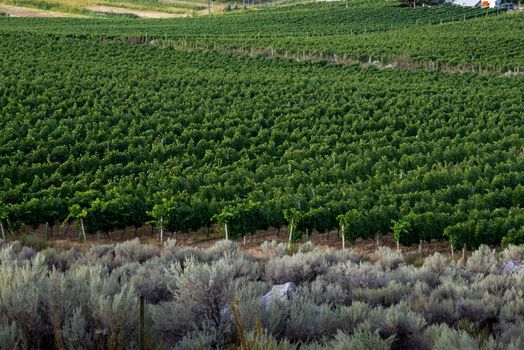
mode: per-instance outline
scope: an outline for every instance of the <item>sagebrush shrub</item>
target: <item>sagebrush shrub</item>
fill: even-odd
[[[226,255],[222,259],[209,263],[201,264],[192,259],[188,260],[183,267],[177,263],[173,264],[169,270],[169,274],[173,277],[175,286],[172,290],[174,301],[159,304],[159,307],[152,308],[152,316],[155,323],[156,330],[172,341],[176,341],[183,337],[190,331],[210,328],[215,329],[222,338],[222,342],[226,340],[227,332],[232,330],[231,318],[224,314],[223,310],[228,307],[236,293],[234,293],[245,280],[254,280],[258,278],[259,273],[257,264],[245,259],[234,259]]]
[[[400,265],[404,263],[404,259],[403,255],[399,252],[392,249],[388,247],[380,246],[375,252],[379,259],[376,263],[378,265],[385,271],[393,270],[400,266]]]
[[[388,283],[385,287],[377,288],[373,289],[369,288],[356,288],[351,291],[351,299],[358,301],[365,302],[371,305],[377,305],[388,306],[399,303],[400,301],[405,299],[411,293],[413,286],[409,284],[402,284],[393,280]]]
[[[43,254],[38,254],[31,263],[26,263],[21,266],[11,263],[1,263],[0,268],[0,314],[4,323],[16,329],[22,336],[20,338],[25,340],[29,348],[39,349],[50,345],[53,333],[50,320],[49,315],[45,310],[45,301],[46,295],[45,282],[48,271]]]
[[[443,323],[452,324],[456,322],[460,317],[456,301],[452,298],[441,298],[440,295],[433,290],[424,282],[417,282],[414,288],[413,293],[409,301],[411,309],[422,315],[426,319],[428,323],[433,324]]]
[[[488,274],[489,273],[495,273],[500,269],[498,254],[492,249],[486,245],[481,245],[478,250],[474,251],[469,259],[467,260],[466,267],[468,270],[474,273]]]
[[[384,338],[395,337],[391,349],[417,349],[423,347],[423,339],[421,333],[426,324],[425,320],[421,315],[410,310],[405,301],[385,309],[377,308],[373,310],[373,323],[378,329]]]
[[[444,272],[449,266],[449,259],[443,255],[437,252],[430,256],[424,259],[423,267],[427,270],[431,272],[436,274],[440,274]]]
[[[517,246],[515,245],[509,245],[503,250],[502,255],[504,260],[506,261],[513,260],[517,262],[521,262],[524,261],[524,245]]]
[[[471,350],[480,349],[478,344],[467,332],[450,329],[447,325],[443,324],[441,325],[434,325],[430,326],[425,330],[424,335],[428,344],[430,349],[439,350],[447,350],[451,349],[462,350]]]
[[[358,264],[356,264],[349,261],[344,263],[339,263],[331,267],[322,275],[321,279],[326,282],[339,284],[344,289],[349,291],[355,288],[380,288],[386,286],[389,280],[388,275],[381,267],[365,262]]]
[[[339,305],[344,305],[350,302],[348,291],[344,290],[340,285],[332,283],[326,283],[318,279],[309,284],[306,284],[301,287],[299,294],[309,297],[315,303],[318,305],[322,304]]]
[[[339,314],[339,322],[338,329],[349,334],[352,334],[359,330],[359,329],[365,322],[369,322],[373,313],[373,307],[370,305],[359,301],[355,301],[349,306],[342,307],[338,308]]]
[[[515,322],[509,322],[503,321],[499,323],[494,326],[494,334],[498,342],[501,346],[501,348],[506,348],[513,344],[513,346],[519,344],[524,345],[524,334],[522,330],[524,329],[524,319],[520,319]]]
[[[0,321],[0,349],[23,350],[28,348],[28,343],[24,335],[15,322],[9,323]]]
[[[71,266],[75,263],[79,256],[79,254],[76,250],[72,249],[68,250],[62,250],[49,248],[41,252],[45,257],[45,261],[49,269],[56,269],[62,272],[64,272],[71,268]]]
[[[275,240],[271,240],[273,241],[264,241],[261,245],[260,247],[263,253],[266,257],[275,256],[281,257],[281,256],[285,255],[288,248],[288,245],[283,243],[279,243]]]
[[[140,295],[146,299],[146,341],[148,345],[173,349],[227,348],[250,349],[407,349],[465,349],[481,347],[488,350],[521,349],[524,342],[524,275],[499,275],[498,256],[488,248],[478,250],[466,269],[437,254],[427,258],[422,268],[404,264],[395,251],[384,249],[377,263],[362,262],[355,252],[317,249],[292,255],[274,256],[261,264],[241,251],[236,243],[222,242],[212,249],[182,248],[169,239],[161,251],[154,247],[143,247],[136,240],[117,245],[94,246],[85,253],[70,250],[48,249],[38,253],[16,242],[4,244],[0,250],[0,349],[83,349],[87,350],[133,348],[137,347],[138,303]],[[284,299],[269,303],[264,296],[275,283],[299,281],[300,287]]]
[[[339,331],[335,336],[333,340],[329,341],[325,344],[313,344],[299,348],[306,350],[379,350],[388,350],[391,348],[392,340],[391,338],[387,339],[382,339],[378,333],[366,332],[360,332],[350,335]]]
[[[28,263],[35,257],[37,253],[34,249],[27,247],[21,245],[20,242],[15,241],[11,243],[5,244],[0,248],[0,263],[6,263],[15,264],[20,266],[24,264]]]
[[[130,262],[135,262],[142,263],[158,255],[159,253],[158,249],[154,246],[145,244],[141,244],[138,238],[135,239],[119,243],[115,245],[114,250],[114,260],[116,265],[119,265]]]
[[[216,260],[223,257],[227,256],[231,258],[236,257],[240,255],[240,243],[230,240],[222,240],[217,242],[216,242],[209,252],[215,261]]]
[[[136,272],[129,279],[130,284],[132,285],[138,296],[143,296],[145,300],[151,303],[156,304],[162,301],[168,301],[173,297],[170,288],[174,288],[174,279],[169,275],[165,274],[165,268],[159,259],[152,259],[137,268]]]
[[[289,319],[286,326],[286,338],[293,342],[297,342],[302,341],[307,343],[318,340],[324,337],[330,337],[336,332],[338,324],[336,318],[336,312],[331,310],[328,305],[317,305],[307,298],[299,298],[291,303]]]
[[[328,269],[329,265],[323,254],[314,252],[308,253],[298,253],[291,256],[274,257],[267,262],[265,268],[265,278],[275,284],[281,284],[289,282],[293,282],[297,284],[313,281],[316,277],[325,273]]]
[[[306,253],[313,252],[316,248],[314,244],[310,241],[306,241],[308,242],[303,243],[299,246],[298,251],[300,253]]]

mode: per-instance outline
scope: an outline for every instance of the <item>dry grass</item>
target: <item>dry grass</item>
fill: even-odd
[[[0,4],[0,13],[6,13],[13,17],[70,17],[76,15],[72,15],[65,13],[61,12],[51,11],[26,7],[17,6]]]
[[[155,11],[151,11],[137,10],[126,8],[121,7],[109,6],[93,5],[95,6],[89,6],[83,7],[87,10],[99,13],[118,14],[130,14],[135,15],[142,18],[155,18],[159,19],[162,18],[173,18],[186,17],[189,15],[186,13],[180,13],[180,14]]]

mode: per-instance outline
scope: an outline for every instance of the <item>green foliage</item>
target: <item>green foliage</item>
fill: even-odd
[[[340,223],[340,226],[344,228],[344,234],[350,243],[354,243],[358,237],[367,238],[366,234],[368,231],[366,226],[368,225],[369,218],[366,214],[356,209],[352,209],[352,210],[343,215],[339,215],[337,218]]]
[[[65,222],[66,222],[72,219],[83,219],[87,217],[88,213],[87,209],[85,208],[80,207],[80,205],[76,204],[75,204],[69,207],[69,214],[66,218]]]
[[[524,192],[522,173],[522,80],[517,78],[419,71],[362,69],[351,65],[331,65],[247,57],[209,50],[216,44],[239,50],[259,48],[319,55],[353,55],[366,60],[397,59],[407,54],[411,60],[448,62],[452,66],[474,62],[520,66],[522,50],[506,49],[520,46],[522,27],[521,13],[487,17],[483,10],[454,7],[402,8],[395,2],[355,1],[349,10],[342,4],[317,4],[176,21],[139,21],[127,19],[92,19],[79,22],[75,19],[1,19],[0,69],[4,74],[0,89],[0,158],[0,191],[8,229],[80,219],[68,209],[77,204],[88,232],[107,231],[151,223],[171,231],[195,231],[216,222],[227,222],[232,238],[291,223],[284,211],[296,208],[302,215],[292,220],[295,238],[306,232],[327,232],[338,227],[343,216],[350,212],[345,229],[349,241],[394,231],[403,245],[448,236],[455,247],[493,244],[519,242]],[[135,45],[163,38],[180,50],[161,49],[153,45]],[[193,49],[204,46],[206,53]]]
[[[153,219],[148,222],[158,228],[164,228],[170,225],[173,213],[175,209],[175,202],[172,198],[168,199],[166,198],[162,198],[161,203],[158,203],[153,206],[152,210],[146,212]]]
[[[509,230],[506,236],[502,238],[502,245],[506,247],[512,244],[516,245],[520,245],[524,244],[524,226],[520,228],[513,228]]]
[[[420,240],[429,241],[433,239],[439,240],[443,238],[444,234],[444,229],[448,227],[453,223],[453,219],[449,214],[443,213],[427,212],[421,213],[409,212],[408,214],[401,217],[398,221],[394,221],[393,230],[395,239],[404,245],[410,245],[418,243]]]

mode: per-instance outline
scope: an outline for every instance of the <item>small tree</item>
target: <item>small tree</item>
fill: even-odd
[[[168,226],[175,208],[175,204],[173,199],[162,198],[162,202],[154,205],[151,211],[147,211],[147,213],[152,219],[148,223],[152,225],[156,228],[160,230],[160,243],[163,243],[163,233],[164,227]]]
[[[411,226],[409,222],[409,221],[401,219],[393,222],[393,235],[396,242],[397,247],[397,251],[400,251],[400,240],[403,239],[404,235],[408,234],[410,231]]]
[[[353,209],[348,212],[337,217],[341,229],[342,243],[343,249],[345,249],[345,239],[348,238],[350,243],[354,243],[358,237],[362,236],[365,232],[364,228],[366,219],[366,215],[357,209]]]
[[[219,213],[214,215],[212,219],[218,223],[219,224],[224,225],[225,237],[226,240],[230,240],[229,239],[228,225],[235,216],[235,208],[231,206],[227,205],[229,206],[224,207]]]
[[[84,241],[84,243],[87,239],[86,240],[86,235],[84,223],[84,220],[87,216],[87,209],[85,208],[80,207],[80,205],[76,204],[75,204],[69,207],[69,213],[64,222],[62,225],[63,227],[68,221],[73,220],[78,220],[80,224],[80,235],[79,239]]]
[[[303,216],[303,215],[300,211],[295,208],[290,208],[292,209],[288,209],[284,210],[284,218],[288,221],[289,231],[289,236],[288,243],[289,247],[291,245],[292,237],[294,230],[298,225],[300,220]]]
[[[8,211],[7,206],[2,203],[1,205],[0,203],[0,233],[2,237],[2,240],[6,241],[6,237],[4,227],[4,223],[7,223],[8,219]]]

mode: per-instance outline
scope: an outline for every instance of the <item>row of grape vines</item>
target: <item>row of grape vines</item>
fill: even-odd
[[[450,239],[455,246],[522,242],[524,238],[524,94],[524,80],[512,78],[432,72],[387,71],[236,56],[211,52],[189,52],[47,34],[3,32],[0,53],[0,221],[13,231],[23,224],[35,226],[46,222],[53,227],[67,220],[81,219],[88,233],[105,232],[151,222],[172,231],[192,231],[215,224],[227,225],[231,238],[292,223],[296,235],[316,231],[323,232],[343,226],[348,240],[393,232],[402,245],[433,239]]]
[[[70,19],[0,19],[0,29],[5,31],[64,34],[90,39],[124,39],[131,43],[147,43],[154,42],[171,43],[179,49],[198,48],[214,49],[218,45],[230,51],[268,50],[276,56],[292,56],[297,54],[330,58],[340,57],[358,62],[377,62],[384,66],[396,64],[424,65],[433,69],[507,73],[524,71],[524,38],[520,34],[524,29],[524,13],[500,14],[496,11],[453,6],[409,8],[399,6],[396,1],[377,3],[365,1],[347,9],[340,3],[332,3],[290,7],[286,9],[250,11],[232,15],[173,20],[101,19],[84,20]]]

